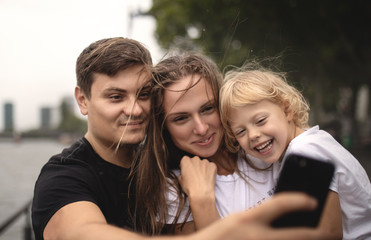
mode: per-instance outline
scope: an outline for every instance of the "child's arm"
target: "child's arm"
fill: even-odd
[[[321,231],[321,236],[326,236],[325,239],[342,239],[343,234],[342,231],[342,217],[339,197],[337,193],[333,191],[330,190],[327,199],[322,215],[320,222],[320,224],[318,230]]]

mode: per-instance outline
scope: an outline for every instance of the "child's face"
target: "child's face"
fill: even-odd
[[[291,112],[286,112],[284,107],[266,100],[263,100],[255,104],[250,104],[234,109],[231,113],[230,119],[232,119],[231,124],[232,131],[240,145],[247,153],[268,163],[272,163],[279,160],[290,142],[295,136],[295,130],[296,128],[292,120],[292,116]]]

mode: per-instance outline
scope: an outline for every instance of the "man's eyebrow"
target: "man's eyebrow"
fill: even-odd
[[[124,89],[113,87],[109,88],[108,88],[103,91],[105,93],[114,92],[119,92],[124,93],[128,92]]]
[[[146,90],[151,89],[151,85],[149,84],[148,84],[144,86],[139,89],[141,91],[142,90]]]

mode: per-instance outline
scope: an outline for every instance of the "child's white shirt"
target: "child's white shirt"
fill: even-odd
[[[315,126],[296,137],[290,143],[285,154],[285,158],[290,154],[297,154],[317,159],[334,163],[336,167],[334,176],[330,188],[333,191],[338,193],[342,212],[343,239],[371,239],[371,185],[367,174],[356,158],[340,144],[328,133]]]

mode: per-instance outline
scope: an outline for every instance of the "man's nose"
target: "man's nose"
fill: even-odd
[[[128,102],[124,105],[123,110],[125,115],[130,116],[138,116],[142,114],[143,113],[143,109],[141,105],[139,104],[138,100],[134,97],[133,97],[128,100]]]

